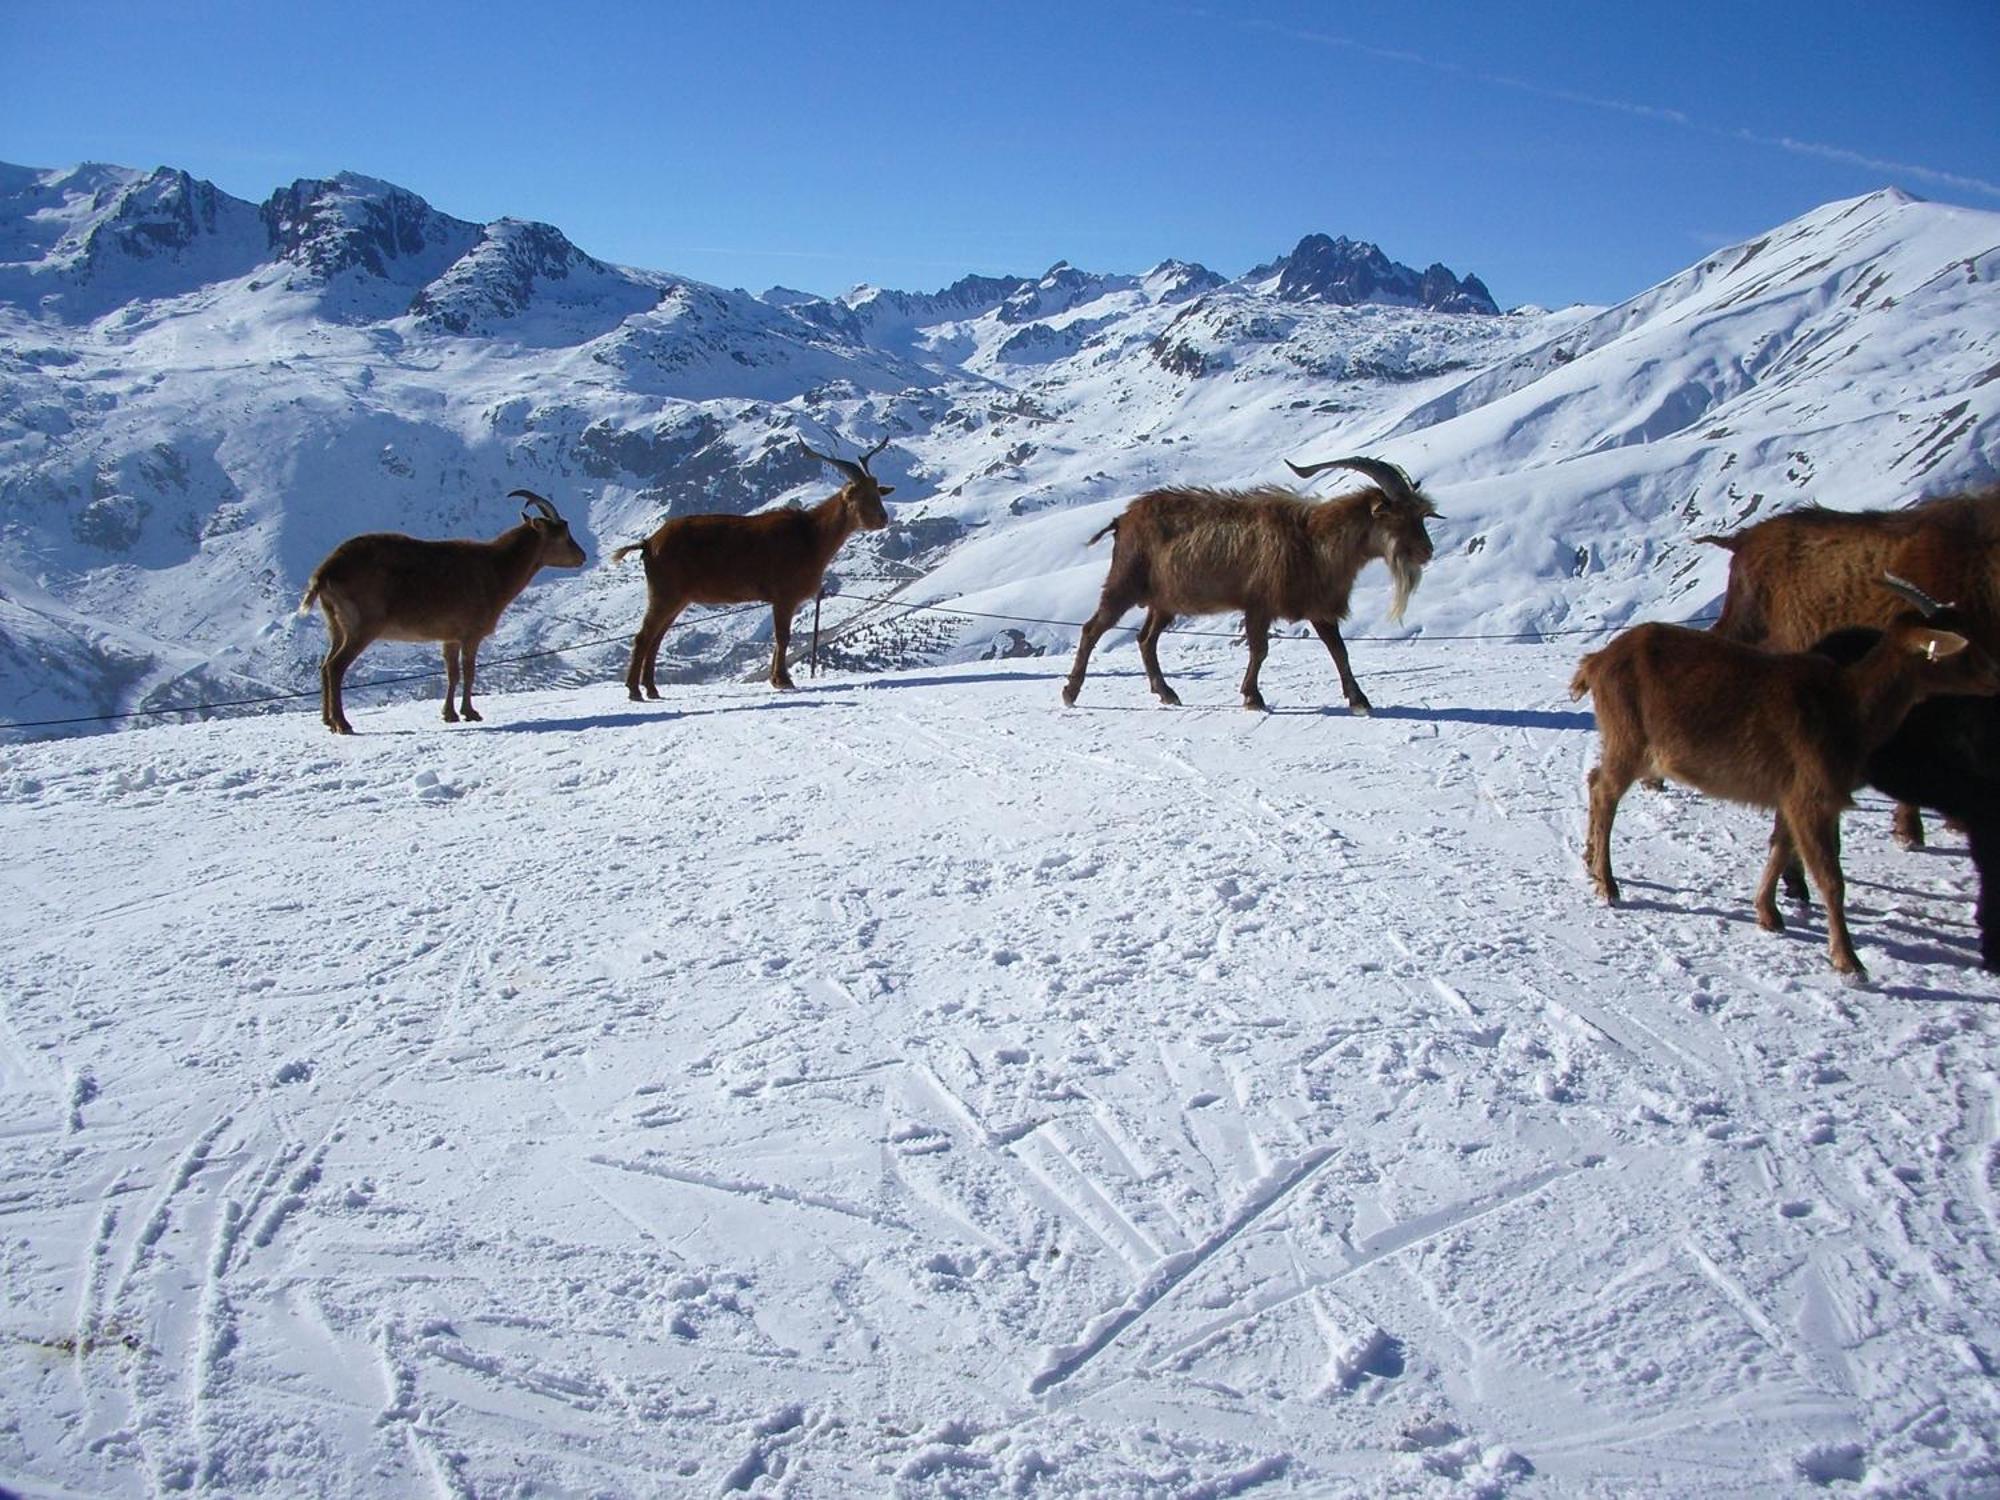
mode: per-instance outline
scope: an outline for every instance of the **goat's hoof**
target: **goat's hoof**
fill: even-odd
[[[483,716],[473,709],[467,706],[463,711],[461,716],[464,720],[474,722],[483,722]]]
[[[658,701],[661,695],[657,688],[650,685],[646,687],[646,699],[653,701]]]
[[[1914,808],[1898,806],[1894,815],[1892,826],[1895,839],[1906,851],[1924,848],[1925,839],[1921,814]]]
[[[448,709],[442,712],[441,717],[442,721],[449,724],[459,723],[460,715],[455,711]]]
[[[1776,907],[1758,910],[1756,914],[1757,923],[1760,929],[1769,932],[1784,932],[1785,924]]]
[[[1182,701],[1176,691],[1169,687],[1163,686],[1154,690],[1156,697],[1163,706],[1176,707],[1182,706]]]
[[[787,677],[782,679],[773,679],[771,686],[778,691],[795,691],[795,684],[791,678]]]
[[[1601,901],[1607,906],[1615,907],[1620,904],[1621,896],[1620,889],[1615,881],[1596,881],[1595,886],[1596,892]]]
[[[1859,985],[1865,983],[1868,978],[1867,971],[1857,958],[1850,955],[1834,954],[1831,959],[1832,967],[1851,985]]]
[[[1372,716],[1372,705],[1364,698],[1356,700],[1350,700],[1348,707],[1352,716],[1363,717]]]
[[[1061,691],[1061,699],[1065,707],[1074,707],[1080,692],[1080,686],[1075,684],[1066,684]]]
[[[1260,694],[1248,694],[1243,697],[1243,707],[1247,710],[1258,712],[1268,712],[1268,707]]]

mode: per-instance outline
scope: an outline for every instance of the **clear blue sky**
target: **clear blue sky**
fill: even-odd
[[[831,294],[860,281],[929,289],[966,272],[1037,272],[1061,257],[1095,270],[1139,270],[1172,255],[1236,275],[1316,230],[1374,240],[1398,260],[1479,272],[1502,303],[1615,302],[1700,257],[1825,201],[1896,183],[1927,197],[2000,211],[2000,4],[1993,0],[1732,0],[1726,4],[1172,4],[515,3],[0,0],[0,159],[42,167],[92,160],[181,167],[253,201],[292,179],[350,169],[395,181],[463,219],[542,218],[600,257],[759,290],[775,282]]]

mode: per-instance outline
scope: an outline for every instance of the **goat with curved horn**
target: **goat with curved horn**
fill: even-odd
[[[556,508],[544,496],[518,489],[508,497],[526,499],[521,523],[491,541],[418,539],[388,532],[358,536],[341,543],[315,570],[298,610],[304,615],[316,600],[326,616],[330,644],[321,669],[323,723],[336,734],[353,733],[343,707],[343,678],[354,660],[374,640],[441,642],[446,671],[446,690],[442,714],[445,722],[480,721],[472,701],[478,647],[495,629],[500,615],[542,567],[574,568],[586,562],[585,554]]]
[[[614,561],[639,551],[646,570],[649,603],[634,641],[626,678],[628,694],[633,701],[660,696],[655,681],[657,655],[665,633],[687,604],[770,603],[773,622],[772,686],[785,690],[794,686],[786,665],[792,616],[801,603],[814,596],[835,553],[855,529],[878,530],[889,524],[883,500],[895,487],[880,483],[865,466],[890,441],[885,437],[856,461],[821,453],[800,438],[802,451],[840,472],[846,481],[840,490],[809,509],[783,508],[746,516],[699,514],[669,520],[643,541],[616,549]]]
[[[1394,588],[1390,618],[1398,620],[1434,549],[1424,523],[1438,514],[1428,496],[1397,466],[1374,458],[1348,457],[1307,466],[1291,465],[1303,479],[1333,466],[1352,468],[1375,482],[1368,488],[1323,502],[1275,485],[1234,492],[1180,487],[1155,491],[1137,498],[1091,541],[1115,533],[1114,551],[1098,608],[1080,633],[1075,660],[1063,691],[1064,703],[1075,704],[1095,642],[1131,607],[1142,604],[1149,610],[1137,642],[1150,686],[1162,704],[1181,701],[1160,672],[1156,642],[1177,615],[1242,611],[1251,654],[1240,692],[1245,708],[1264,709],[1258,679],[1273,621],[1308,619],[1330,652],[1351,712],[1366,715],[1371,707],[1354,677],[1340,632],[1355,577],[1369,561],[1380,557],[1389,568]]]

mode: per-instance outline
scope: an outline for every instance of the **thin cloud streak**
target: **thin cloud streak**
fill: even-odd
[[[1842,147],[1779,135],[1765,135],[1745,129],[1728,130],[1698,122],[1680,110],[1545,86],[1509,76],[1489,73],[1405,50],[1380,48],[1346,36],[1293,29],[1260,20],[1246,23],[1252,27],[1306,43],[1348,50],[1370,57],[1409,64],[1546,99],[1657,121],[1701,134],[1906,177],[2000,199],[2000,183],[1917,164],[1884,159]],[[1195,12],[1212,18],[1212,12]]]

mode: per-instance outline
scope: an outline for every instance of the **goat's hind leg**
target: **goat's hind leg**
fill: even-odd
[[[1768,856],[1753,902],[1758,924],[1764,931],[1781,932],[1786,929],[1775,898],[1777,885],[1782,877],[1787,895],[1796,900],[1807,901],[1804,879],[1796,847],[1783,814],[1775,815],[1769,842]]]
[[[657,658],[662,640],[685,605],[685,601],[676,601],[649,595],[648,608],[634,639],[626,680],[630,700],[636,702],[659,698],[655,677]]]
[[[1610,836],[1618,804],[1635,777],[1630,768],[1614,768],[1606,763],[1601,763],[1587,774],[1589,813],[1584,864],[1599,895],[1607,904],[1616,905],[1620,899],[1620,891],[1611,867]]]
[[[1174,618],[1172,614],[1157,608],[1151,608],[1148,612],[1138,637],[1139,650],[1151,689],[1161,703],[1168,706],[1180,706],[1181,700],[1176,691],[1165,681],[1158,657],[1158,642],[1160,637],[1171,625]]]
[[[370,641],[349,634],[330,652],[323,666],[323,691],[324,717],[327,727],[337,734],[350,735],[355,732],[344,714],[343,693],[344,674]]]
[[[1081,630],[1076,653],[1071,670],[1062,690],[1062,701],[1067,706],[1073,706],[1080,692],[1090,655],[1101,636],[1112,627],[1130,606],[1130,602],[1120,602],[1111,597],[1107,595]],[[1162,701],[1178,701],[1168,698]]]

